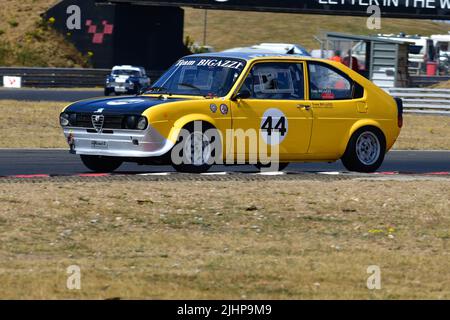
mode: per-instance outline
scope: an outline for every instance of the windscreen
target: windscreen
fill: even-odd
[[[140,75],[139,71],[133,70],[121,69],[117,69],[112,72],[113,75],[119,76],[121,75],[126,76],[130,76],[139,77]]]
[[[229,92],[244,68],[246,63],[244,60],[239,59],[216,57],[186,57],[175,63],[151,88],[147,93],[164,93],[188,95],[215,96],[217,97],[224,96]]]

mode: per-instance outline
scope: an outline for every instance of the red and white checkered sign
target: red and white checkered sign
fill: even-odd
[[[7,76],[3,76],[3,86],[7,88],[21,88],[21,77]]]

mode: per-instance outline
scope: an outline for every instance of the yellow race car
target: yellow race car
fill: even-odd
[[[61,113],[60,122],[72,153],[79,154],[84,164],[90,169],[97,172],[112,172],[124,162],[135,162],[141,164],[172,164],[178,171],[197,172],[207,171],[214,164],[252,163],[261,168],[266,166],[282,168],[290,162],[333,161],[341,159],[345,167],[350,171],[371,172],[377,170],[383,161],[385,153],[391,148],[399,135],[402,124],[402,101],[392,97],[365,78],[338,62],[297,56],[228,52],[191,55],[178,60],[144,95],[86,100],[70,104]]]

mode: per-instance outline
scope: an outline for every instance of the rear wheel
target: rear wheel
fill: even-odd
[[[86,167],[92,171],[100,173],[107,173],[112,172],[121,166],[123,162],[117,158],[113,157],[102,156],[80,155],[81,160]]]
[[[363,127],[355,132],[350,139],[345,152],[341,159],[345,167],[350,171],[365,172],[374,172],[380,167],[384,159],[386,148],[386,144],[384,135],[378,128],[372,127]]]

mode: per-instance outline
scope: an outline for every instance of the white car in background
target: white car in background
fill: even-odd
[[[289,54],[303,56],[310,56],[310,52],[301,46],[296,44],[280,43],[263,43],[255,45],[248,47],[242,47],[227,49],[222,52],[246,52],[244,53],[254,52],[255,54],[262,53],[285,54]]]
[[[144,68],[135,66],[127,65],[123,65],[119,66],[114,66],[112,69],[111,74],[106,77],[106,83],[104,93],[108,97],[111,93],[115,93],[116,95],[125,94],[137,94],[146,89],[150,86],[151,81],[149,77],[148,77]]]

